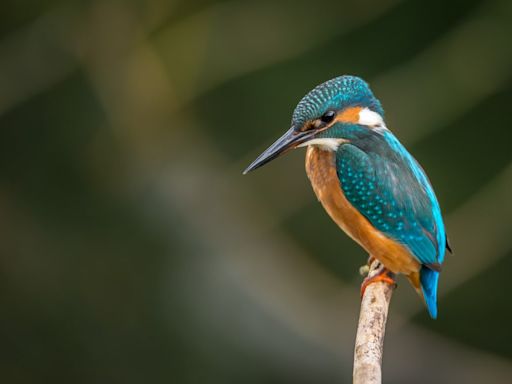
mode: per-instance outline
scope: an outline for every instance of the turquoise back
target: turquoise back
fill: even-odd
[[[349,202],[377,229],[387,236],[406,246],[414,257],[424,266],[420,274],[421,283],[426,303],[433,318],[437,315],[436,303],[438,274],[445,255],[446,235],[439,205],[433,190],[423,170],[391,132],[383,129],[378,132],[362,126],[340,125],[336,128],[346,130],[343,137],[352,136],[350,144],[341,145],[336,154],[336,167],[342,190]]]

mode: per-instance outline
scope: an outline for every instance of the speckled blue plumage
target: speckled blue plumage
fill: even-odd
[[[317,86],[301,99],[294,111],[292,117],[292,125],[297,126],[301,126],[307,121],[317,118],[328,109],[336,110],[340,110],[350,106],[364,105],[377,112],[383,117],[384,112],[379,101],[373,95],[367,83],[358,77],[345,75],[332,79]]]
[[[341,145],[336,154],[336,164],[342,190],[348,201],[376,228],[387,236],[406,246],[414,257],[423,265],[420,275],[421,284],[429,311],[433,318],[437,316],[436,296],[439,274],[436,270],[443,261],[445,250],[445,233],[439,205],[429,182],[422,169],[407,151],[388,130],[378,133],[365,129],[366,134],[353,138],[351,144]]]
[[[439,208],[432,189],[423,172],[411,156],[396,140],[389,131],[382,135],[369,133],[368,137],[364,137],[339,147],[336,156],[338,175],[346,198],[378,229],[407,245],[422,264],[434,264],[442,261],[439,243],[444,244],[444,233],[441,222],[435,219]],[[390,140],[396,142],[393,146],[389,144]]]
[[[341,145],[336,154],[336,165],[341,187],[347,200],[382,233],[406,246],[414,257],[423,265],[419,275],[426,302],[432,318],[437,316],[437,307],[436,303],[438,274],[437,270],[443,261],[445,252],[445,232],[438,202],[428,180],[420,166],[394,136],[389,130],[377,132],[366,127],[341,125],[334,129],[352,132],[344,133],[342,137],[352,137],[350,144]]]
[[[387,236],[407,247],[411,253],[422,265],[420,272],[420,283],[430,315],[435,318],[437,314],[437,290],[440,266],[444,259],[446,244],[446,235],[439,205],[431,185],[422,168],[390,131],[384,127],[378,128],[346,123],[337,123],[330,128],[316,135],[317,138],[340,138],[348,140],[348,144],[339,145],[336,155],[336,165],[342,191],[349,202],[377,229]],[[342,76],[326,82],[316,87],[301,100],[293,113],[292,124],[301,127],[306,121],[315,119],[330,109],[339,111],[347,107],[358,106],[369,109],[383,116],[383,110],[380,103],[373,95],[368,85],[362,79],[351,76]]]

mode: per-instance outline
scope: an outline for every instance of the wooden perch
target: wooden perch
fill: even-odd
[[[379,281],[370,284],[367,286],[361,301],[361,308],[355,344],[354,357],[353,380],[353,384],[380,384],[382,380],[382,371],[381,366],[382,362],[384,337],[389,305],[394,288],[394,286],[384,282]],[[383,269],[383,265],[375,259],[369,267],[368,279],[380,273]]]

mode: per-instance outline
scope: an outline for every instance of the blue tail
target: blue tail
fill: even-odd
[[[439,275],[439,272],[434,271],[424,266],[422,266],[420,273],[420,281],[424,299],[430,315],[433,319],[437,319],[437,291]]]

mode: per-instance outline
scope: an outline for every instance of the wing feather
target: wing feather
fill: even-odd
[[[382,136],[381,141],[369,149],[350,144],[340,145],[336,156],[338,175],[343,192],[352,205],[368,219],[372,225],[389,237],[394,239],[407,246],[416,259],[428,268],[438,271],[444,258],[445,238],[444,228],[438,203],[431,186],[424,172],[419,165],[391,133],[387,131],[391,137]]]

